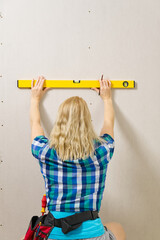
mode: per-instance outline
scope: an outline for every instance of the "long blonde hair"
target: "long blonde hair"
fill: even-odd
[[[59,106],[58,113],[57,117],[52,130],[49,137],[49,144],[50,148],[55,147],[58,156],[62,161],[69,160],[74,160],[78,158],[82,158],[83,159],[88,157],[93,154],[94,149],[94,145],[93,141],[98,140],[102,143],[106,141],[99,137],[95,132],[92,125],[91,116],[90,112],[88,108],[87,104],[84,99],[77,96],[75,96],[67,99]]]

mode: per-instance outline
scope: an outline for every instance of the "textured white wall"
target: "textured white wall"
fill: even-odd
[[[44,183],[37,160],[31,154],[29,113],[30,103],[30,89],[17,89],[17,79],[29,79],[36,78],[42,74],[48,79],[99,79],[102,73],[111,79],[133,79],[137,82],[136,89],[116,89],[112,90],[116,118],[115,123],[115,153],[108,167],[105,190],[100,213],[103,223],[114,221],[120,222],[126,230],[128,240],[150,240],[159,238],[160,211],[160,164],[159,157],[160,153],[159,140],[160,129],[159,125],[160,119],[160,97],[159,93],[160,85],[159,77],[160,73],[159,67],[160,55],[160,0],[142,0],[120,0],[78,0],[53,0],[43,1],[19,0],[9,1],[0,0],[0,13],[4,16],[0,18],[0,73],[0,121],[0,238],[4,240],[16,240],[25,234],[31,217],[35,215],[41,215],[41,198],[45,192]],[[48,137],[53,125],[60,103],[69,97],[77,95],[85,99],[89,107],[96,132],[100,133],[103,123],[103,100],[89,89],[53,89],[46,94],[40,106],[42,123],[46,136]]]

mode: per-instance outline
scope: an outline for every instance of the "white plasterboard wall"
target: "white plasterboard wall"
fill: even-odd
[[[160,97],[159,93],[160,85],[159,76],[160,48],[159,44],[160,40],[160,17],[159,13],[160,5],[159,0],[151,1],[133,1],[71,0],[26,1],[22,0],[0,2],[0,11],[3,16],[0,20],[0,73],[1,77],[0,98],[0,142],[1,146],[0,151],[0,193],[0,238],[4,240],[12,239],[17,240],[25,234],[31,217],[35,215],[41,215],[41,198],[45,192],[44,183],[37,160],[31,155],[29,110],[30,106],[30,96],[31,90],[17,89],[17,79],[31,79],[43,75],[48,79],[98,79],[103,74],[111,79],[132,79],[136,81],[136,89],[116,89],[112,90],[115,113],[115,153],[108,167],[106,183],[100,214],[103,223],[113,221],[120,222],[126,230],[127,239],[134,240],[146,240],[155,239],[159,236],[160,210],[160,174],[159,147]],[[53,89],[47,93],[41,103],[40,108],[42,123],[46,136],[48,137],[53,125],[60,103],[69,97],[78,95],[85,99],[89,107],[96,132],[100,133],[103,123],[103,102],[97,94],[89,89]]]

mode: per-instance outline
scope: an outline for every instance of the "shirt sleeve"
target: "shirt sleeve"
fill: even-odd
[[[96,150],[96,154],[98,158],[102,158],[102,160],[106,160],[104,161],[109,162],[111,159],[113,155],[115,146],[115,142],[113,138],[108,134],[106,133],[100,136],[100,137],[104,139],[105,140],[107,141],[105,143],[101,143],[101,144]]]
[[[44,159],[42,158],[42,154],[45,155],[47,154],[48,148],[48,140],[49,142],[48,138],[47,138],[43,135],[39,135],[41,136],[36,136],[33,140],[31,146],[31,151],[33,156],[39,160],[40,160]]]

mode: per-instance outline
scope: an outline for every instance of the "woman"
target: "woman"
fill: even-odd
[[[59,108],[57,117],[51,132],[49,138],[46,137],[40,122],[39,103],[44,94],[49,88],[42,89],[45,78],[42,76],[38,78],[34,87],[32,80],[31,95],[30,120],[31,128],[31,149],[33,156],[39,160],[40,169],[44,179],[46,192],[48,210],[52,213],[55,218],[64,218],[80,212],[97,210],[99,212],[105,184],[107,166],[114,152],[114,137],[113,133],[114,121],[114,110],[112,105],[111,88],[111,82],[108,80],[103,80],[103,75],[100,81],[100,95],[104,103],[104,124],[99,137],[93,129],[91,117],[87,104],[83,99],[77,96],[69,98],[62,103]],[[114,222],[107,223],[103,225],[100,217],[93,220],[88,220],[83,222],[80,227],[64,234],[61,227],[54,227],[48,239],[77,239],[116,240],[125,240],[125,233],[121,224]],[[97,88],[91,88],[97,92],[99,92]]]

